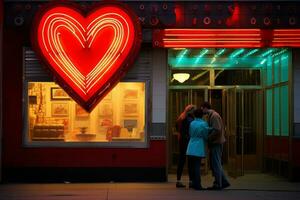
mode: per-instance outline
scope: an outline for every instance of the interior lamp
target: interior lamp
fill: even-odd
[[[182,83],[189,79],[190,75],[189,73],[174,73],[173,76],[174,79],[181,83]]]

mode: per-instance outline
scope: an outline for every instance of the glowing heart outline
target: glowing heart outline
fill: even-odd
[[[134,61],[139,51],[141,42],[141,28],[137,17],[126,5],[119,3],[102,3],[97,5],[94,10],[85,15],[74,3],[58,3],[52,3],[42,8],[35,18],[32,36],[32,42],[34,50],[41,59],[50,72],[56,82],[79,104],[88,111],[91,111],[97,104],[119,81],[126,73]],[[40,26],[45,18],[49,17],[60,22],[64,21],[64,25],[59,24],[61,29],[63,27],[69,30],[81,44],[83,48],[90,48],[93,44],[98,33],[106,26],[110,26],[114,28],[114,34],[113,41],[97,64],[87,75],[83,75],[79,68],[75,65],[64,51],[65,50],[60,40],[60,35],[57,28],[48,30],[44,25],[41,32]],[[110,12],[99,16],[98,13],[105,12],[105,9],[113,9],[121,12],[115,13]],[[122,29],[127,35],[126,40],[122,35],[116,33],[122,33]],[[124,28],[120,19],[123,19],[123,23],[132,25]],[[109,25],[105,24],[104,21],[109,19],[112,23]],[[116,40],[121,40],[116,48]],[[45,30],[47,30],[46,38],[41,36],[45,34]],[[58,9],[69,12],[57,12]],[[49,33],[53,33],[54,37],[49,37]],[[130,33],[132,39],[128,39]],[[53,28],[53,21],[50,20]],[[42,37],[42,43],[39,37]],[[127,32],[123,30],[127,28]],[[127,42],[131,43],[128,46]]]

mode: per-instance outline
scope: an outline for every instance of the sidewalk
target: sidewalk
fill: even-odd
[[[293,183],[289,182],[284,179],[264,174],[254,174],[252,175],[247,175],[243,177],[235,179],[231,179],[232,186],[226,190],[220,191],[196,191],[187,188],[179,189],[175,188],[175,175],[170,175],[168,183],[106,183],[76,184],[71,183],[45,184],[4,184],[0,185],[0,199],[3,200],[97,200],[120,200],[118,199],[131,200],[135,199],[142,200],[152,200],[156,199],[163,200],[174,200],[181,199],[194,200],[205,199],[210,200],[221,199],[236,200],[240,199],[247,200],[254,200],[258,199],[271,200],[285,200],[300,199],[300,183]],[[204,187],[209,186],[212,180],[212,176],[206,176],[201,178]],[[186,175],[182,180],[187,181]]]

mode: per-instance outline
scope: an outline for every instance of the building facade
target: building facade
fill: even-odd
[[[45,7],[48,2],[32,1],[4,1],[3,31],[2,122],[2,180],[7,182],[18,181],[167,181],[167,175],[175,170],[178,154],[177,135],[174,121],[188,103],[199,106],[205,101],[211,102],[213,107],[222,115],[226,128],[227,143],[224,147],[224,163],[229,174],[234,177],[243,175],[251,171],[279,174],[293,180],[299,180],[300,158],[299,160],[300,109],[298,88],[300,68],[299,52],[300,40],[300,17],[297,11],[300,7],[300,3],[294,1],[286,2],[268,1],[260,3],[249,1],[234,2],[228,1],[188,1],[121,1],[137,15],[142,31],[142,43],[137,57],[131,68],[115,87],[111,90],[91,112],[87,112],[69,96],[70,92],[54,77],[48,71],[32,44],[37,38],[32,37],[33,23],[36,13]],[[78,58],[76,53],[77,41],[65,45],[69,45],[62,60],[71,60],[74,65],[83,65],[87,57]],[[93,1],[75,1],[76,5],[81,12],[86,14],[102,5]],[[69,33],[61,37],[60,42],[72,37]],[[203,168],[207,169],[207,159],[203,164]],[[102,39],[99,44],[108,45]],[[99,55],[103,57],[104,53],[99,50]]]

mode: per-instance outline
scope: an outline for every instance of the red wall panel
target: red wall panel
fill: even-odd
[[[282,160],[288,160],[289,150],[289,138],[287,137],[269,136],[266,136],[264,139],[264,155],[268,157],[277,159]]]
[[[292,143],[292,160],[294,165],[300,167],[300,138],[293,138]]]

